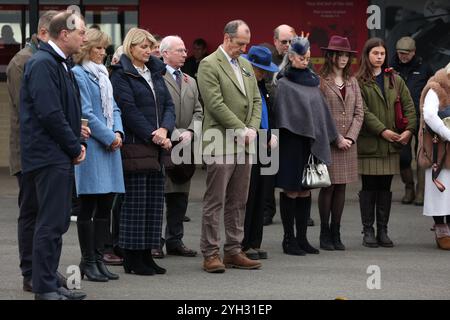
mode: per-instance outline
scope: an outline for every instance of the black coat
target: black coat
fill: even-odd
[[[121,110],[122,116],[122,121],[125,133],[125,139],[124,143],[149,143],[152,138],[152,132],[159,127],[166,128],[169,132],[168,138],[175,125],[175,115],[174,106],[169,92],[166,86],[162,73],[165,69],[165,64],[155,57],[151,56],[147,66],[149,68],[156,95],[156,104],[154,96],[150,87],[146,80],[140,75],[127,56],[123,54],[118,64],[113,66],[113,71],[111,75],[111,81],[113,88],[115,101]]]
[[[22,83],[20,103],[21,160],[23,173],[29,172],[50,165],[71,163],[81,152],[80,136],[81,128],[81,108],[79,90],[68,65],[68,72],[62,64],[64,59],[57,54],[50,45],[42,42],[39,49],[26,64]]]
[[[419,107],[420,103],[420,99],[421,93],[426,84],[428,80],[433,74],[431,69],[428,64],[424,63],[420,57],[415,56],[409,63],[405,64],[401,63],[398,57],[399,56],[395,56],[392,66],[399,74],[405,82],[409,90],[415,106],[416,112],[417,117],[420,118]]]

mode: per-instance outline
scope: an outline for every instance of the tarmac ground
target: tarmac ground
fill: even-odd
[[[209,274],[203,271],[201,254],[193,258],[168,256],[156,262],[168,270],[166,275],[140,276],[125,274],[121,266],[110,267],[110,270],[120,275],[120,280],[103,283],[96,283],[83,280],[81,284],[89,299],[98,300],[132,299],[189,300],[283,300],[311,299],[332,300],[340,296],[350,300],[413,299],[450,299],[450,252],[437,249],[431,227],[433,223],[431,219],[422,215],[421,207],[401,204],[402,186],[399,177],[395,177],[393,184],[393,202],[389,227],[389,235],[395,244],[395,248],[367,248],[362,246],[361,223],[357,193],[360,187],[360,182],[348,186],[341,233],[347,251],[320,251],[319,255],[293,256],[283,254],[281,246],[283,231],[278,211],[273,224],[264,228],[263,248],[269,252],[269,259],[262,261],[263,265],[260,270],[246,270],[228,269],[222,274]],[[20,273],[17,243],[17,196],[18,190],[15,178],[9,176],[6,168],[1,168],[0,175],[0,300],[32,300],[34,295],[22,291],[22,278]],[[205,188],[205,171],[198,169],[193,179],[187,216],[193,220],[186,223],[184,241],[187,246],[198,251],[201,230],[202,198]],[[68,267],[79,263],[80,255],[75,222],[72,222],[69,230],[65,235],[59,271],[65,273]],[[312,217],[317,225],[308,229],[308,239],[318,248],[320,225],[317,206],[317,190],[313,194]]]

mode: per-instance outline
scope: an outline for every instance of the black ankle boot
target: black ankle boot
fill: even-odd
[[[103,256],[105,244],[105,240],[109,229],[109,220],[105,219],[94,219],[95,247],[95,251],[96,263],[99,271],[110,280],[115,280],[119,279],[119,275],[110,272],[106,266],[103,260]]]
[[[300,197],[296,198],[296,208],[295,215],[297,234],[297,241],[300,248],[304,251],[309,254],[319,254],[320,251],[315,248],[311,246],[307,239],[308,218],[310,214],[311,206],[311,196],[307,197]]]
[[[286,254],[291,255],[303,256],[306,255],[306,252],[301,249],[300,248],[295,237],[289,238],[288,238],[285,236],[282,243],[283,252]]]
[[[332,242],[335,250],[341,250],[341,251],[345,250],[345,247],[341,240],[340,235],[340,225],[338,224],[332,223],[330,226],[331,236]]]
[[[334,250],[334,246],[332,241],[330,228],[328,224],[329,223],[321,223],[320,240],[320,248],[325,250],[332,251]]]
[[[108,278],[100,272],[97,266],[95,255],[94,246],[94,229],[93,222],[90,220],[86,221],[77,221],[77,227],[78,235],[82,258],[81,259],[80,266],[79,264],[82,279],[86,276],[89,281],[100,282],[107,282]]]
[[[148,250],[144,250],[143,261],[146,266],[153,269],[154,270],[156,274],[165,274],[167,270],[166,269],[159,266],[158,266],[154,260],[150,249]]]
[[[124,256],[123,265],[125,272],[129,274],[132,273],[139,275],[155,275],[155,270],[145,265],[143,260],[145,251],[143,250],[132,250],[124,249],[123,252]]]
[[[285,193],[281,192],[280,195],[280,214],[283,226],[284,232],[284,236],[282,244],[284,254],[297,255],[301,256],[307,254],[302,250],[300,248],[296,240],[294,231],[295,217],[295,208],[296,199],[288,198]]]

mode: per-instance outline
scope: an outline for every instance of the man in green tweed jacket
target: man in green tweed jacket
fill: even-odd
[[[244,164],[237,164],[236,157],[239,150],[244,151],[243,145],[251,144],[257,136],[256,132],[261,120],[261,100],[255,77],[250,63],[239,56],[244,52],[250,40],[250,30],[246,23],[240,20],[228,22],[224,30],[224,42],[216,51],[201,61],[198,73],[198,81],[200,92],[204,102],[203,143],[205,160],[207,164],[207,186],[204,198],[201,244],[201,250],[204,257],[203,269],[208,272],[219,273],[225,272],[225,266],[243,269],[255,269],[261,266],[260,262],[248,259],[242,251],[240,245],[243,238],[243,228],[246,204],[248,192],[251,167],[247,156]],[[226,240],[224,248],[225,253],[223,263],[219,255],[220,242],[219,218],[223,207],[224,213]],[[239,137],[227,136],[226,129],[236,130]]]

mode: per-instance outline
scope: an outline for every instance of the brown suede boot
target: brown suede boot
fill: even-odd
[[[224,263],[227,268],[249,269],[257,269],[261,267],[261,262],[258,260],[252,260],[247,257],[243,252],[234,255],[226,254],[225,253],[224,259]]]
[[[203,268],[206,272],[213,273],[221,273],[225,272],[225,266],[222,262],[219,255],[216,254],[205,258],[203,264]]]
[[[445,250],[450,250],[450,229],[448,225],[446,224],[437,224],[436,223],[435,228],[436,241],[438,248]]]
[[[411,167],[410,168],[404,169],[400,171],[402,181],[405,185],[405,194],[401,201],[403,205],[404,204],[411,204],[414,200],[415,199],[414,182],[413,173]]]
[[[417,206],[423,206],[424,202],[424,196],[425,176],[425,170],[422,168],[418,167],[417,170],[417,181],[415,199],[414,204]]]

